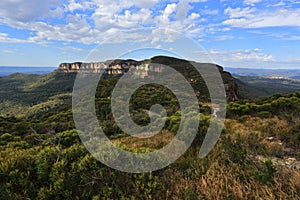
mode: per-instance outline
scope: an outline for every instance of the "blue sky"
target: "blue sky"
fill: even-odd
[[[50,0],[46,1],[36,0],[0,0],[0,66],[57,66],[60,62],[88,61],[92,50],[97,53],[92,60],[103,60],[124,55],[129,55],[134,58],[140,59],[157,54],[175,55],[180,54],[184,58],[206,62],[208,56],[211,61],[226,67],[275,68],[300,68],[300,2],[296,0],[204,0],[78,0]],[[196,43],[205,54],[206,58],[196,57],[197,48],[190,47]],[[143,49],[147,49],[137,53],[136,49]],[[131,50],[136,53],[125,54]],[[178,41],[180,37],[187,39]],[[161,30],[175,30],[176,32]]]

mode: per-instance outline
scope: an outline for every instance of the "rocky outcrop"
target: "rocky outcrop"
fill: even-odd
[[[228,102],[231,102],[239,100],[238,86],[233,77],[231,78],[229,78],[231,79],[226,82],[228,83],[224,83],[227,99]]]
[[[77,62],[75,63],[64,63],[60,64],[59,68],[57,69],[61,72],[70,73],[76,73],[80,71],[94,73],[98,73],[103,72],[110,75],[120,75],[125,73],[131,68],[136,67],[136,66],[129,64],[128,65],[122,64],[123,65],[117,64],[113,65],[109,65],[105,63],[100,62],[94,63],[85,63]]]
[[[74,63],[61,63],[58,69],[60,72],[69,73],[76,73],[80,71],[82,72],[95,73],[103,73],[107,75],[122,75],[130,70],[130,69],[135,68],[136,72],[135,73],[138,77],[143,78],[151,76],[151,73],[158,73],[162,72],[163,68],[163,66],[158,64],[155,64],[143,63],[132,60],[126,60],[122,61],[118,60],[120,61],[110,62],[112,63],[107,62],[87,63],[78,62]]]

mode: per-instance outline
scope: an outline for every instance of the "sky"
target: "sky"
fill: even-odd
[[[0,5],[0,66],[57,66],[62,62],[89,61],[101,61],[118,57],[142,59],[158,54],[172,55],[201,62],[213,62],[225,67],[246,68],[289,68],[300,69],[300,2],[295,0],[190,0],[63,0],[1,0]]]

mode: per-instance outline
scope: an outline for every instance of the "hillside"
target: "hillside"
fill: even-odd
[[[280,77],[288,79],[288,78],[293,79],[298,79],[296,78],[300,76],[300,70],[298,69],[272,69],[265,67],[264,69],[263,67],[259,68],[230,68],[226,67],[226,71],[230,72],[233,76],[241,76],[260,77]]]
[[[132,174],[118,171],[108,167],[95,159],[87,150],[80,139],[73,120],[73,111],[71,105],[71,95],[76,72],[64,72],[58,70],[44,76],[17,74],[0,78],[0,105],[1,111],[0,124],[0,199],[300,199],[300,92],[254,99],[241,99],[227,104],[227,116],[222,133],[214,149],[203,159],[199,159],[199,151],[211,121],[211,104],[204,91],[206,86],[201,84],[201,77],[194,76],[198,81],[191,83],[195,91],[199,90],[198,102],[200,110],[199,125],[196,137],[189,148],[178,160],[167,167],[150,173]],[[141,139],[127,135],[117,125],[111,110],[111,94],[121,75],[112,73],[100,80],[96,93],[95,104],[97,117],[102,129],[113,144],[127,151],[138,153],[152,152],[165,146],[176,137],[182,117],[178,101],[171,91],[155,84],[141,87],[134,93],[129,105],[130,116],[135,123],[145,126],[151,122],[149,110],[155,104],[161,104],[166,110],[165,123],[162,130],[155,137]],[[195,74],[189,66],[187,61],[164,57],[153,57],[154,62],[171,65],[187,77]],[[239,91],[235,84],[242,84],[220,67],[211,65],[219,68],[225,84],[231,83],[234,95]],[[124,61],[118,60],[113,66],[124,63],[140,62],[130,60]],[[189,133],[189,125],[184,130]]]
[[[70,101],[70,96],[73,90],[73,87],[76,75],[80,67],[86,68],[86,69],[96,73],[98,68],[105,64],[106,68],[105,78],[110,77],[111,83],[106,84],[105,87],[101,87],[102,91],[112,91],[113,86],[116,82],[116,79],[121,76],[131,67],[139,67],[139,73],[143,79],[144,78],[151,75],[151,73],[159,73],[162,67],[158,66],[152,69],[145,66],[151,63],[155,63],[163,65],[168,65],[181,73],[189,80],[195,80],[190,82],[200,100],[205,101],[209,101],[209,96],[207,88],[201,76],[193,68],[190,62],[174,58],[161,56],[158,56],[151,59],[142,61],[126,60],[119,60],[109,61],[102,63],[71,63],[73,64],[62,63],[58,69],[49,74],[40,76],[17,73],[9,76],[0,77],[0,111],[2,116],[11,115],[25,116],[31,106],[42,107],[36,105],[43,103],[43,108],[48,107],[55,110],[64,101]],[[233,101],[238,99],[238,90],[232,76],[227,72],[223,71],[222,67],[212,64],[211,67],[217,67],[221,73],[226,89],[228,101]],[[29,109],[22,109],[23,106]],[[107,82],[107,80],[102,81]]]
[[[167,65],[170,67],[181,73],[190,83],[194,89],[197,96],[203,100],[207,101],[209,98],[208,90],[205,83],[203,79],[199,73],[194,67],[196,65],[203,68],[207,64],[184,60],[176,58],[163,56],[157,56],[150,59],[145,60],[141,61],[136,61],[131,59],[127,60],[121,60],[119,59],[111,61],[91,63],[84,63],[80,62],[70,63],[61,63],[57,71],[65,73],[75,73],[81,71],[93,73],[98,73],[103,72],[104,76],[121,76],[133,68],[137,69],[137,75],[142,79],[146,78],[150,78],[157,74],[162,73]],[[219,66],[215,64],[209,64],[211,68],[217,68],[221,75],[226,88],[227,100],[230,101],[234,101],[238,99],[238,95],[237,86],[235,83],[233,78],[229,72],[224,71],[223,67]]]
[[[253,99],[255,98],[271,96],[277,94],[286,94],[295,92],[300,91],[300,81],[297,79],[288,78],[276,77],[267,77],[247,76],[235,76],[235,81],[238,85],[239,91],[240,96],[244,99]]]
[[[193,144],[180,159],[166,168],[151,173],[139,174],[130,174],[117,171],[107,167],[94,159],[81,143],[73,124],[71,110],[67,109],[54,112],[48,111],[39,111],[39,118],[29,119],[10,117],[0,117],[1,128],[0,133],[0,199],[20,199],[24,198],[55,199],[74,199],[78,198],[91,199],[251,199],[261,198],[266,199],[300,199],[300,166],[299,158],[300,136],[299,132],[300,94],[296,93],[287,96],[279,95],[262,99],[235,102],[228,105],[228,115],[222,135],[213,151],[203,159],[198,159],[199,145],[203,140],[210,119],[209,112],[204,112],[200,119],[201,127]],[[106,120],[104,126],[108,125],[106,131],[116,145],[127,150],[137,152],[148,152],[162,147],[172,139],[180,118],[176,113],[169,117],[168,124],[164,130],[153,138],[139,140],[120,133],[114,126],[112,121]]]

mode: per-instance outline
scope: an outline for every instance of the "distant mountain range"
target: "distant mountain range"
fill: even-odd
[[[100,63],[83,63],[79,62],[73,63],[62,63],[58,68],[50,67],[0,67],[0,100],[13,103],[30,104],[41,102],[53,96],[72,92],[76,72],[81,68],[90,69],[96,72],[104,69],[108,76],[119,76],[123,74],[132,67],[138,67],[140,78],[149,77],[154,73],[158,73],[163,69],[160,67],[153,69],[147,65],[150,63],[156,63],[164,65],[169,65],[191,80],[201,78],[191,67],[191,63],[185,60],[163,56],[157,56],[150,59],[141,61],[127,60],[117,60]],[[270,96],[278,93],[283,94],[300,91],[300,70],[284,69],[255,69],[233,68],[225,68],[211,63],[211,67],[218,67],[222,75],[226,90],[227,96],[229,101],[234,101],[238,99],[251,99],[261,97]],[[191,82],[196,91],[198,91],[202,99],[207,99],[209,96],[207,89],[203,80]],[[16,72],[20,74],[12,74]]]
[[[275,78],[276,77],[287,78],[296,79],[300,79],[300,69],[265,69],[243,68],[232,68],[224,67],[224,70],[231,73],[234,76],[238,76],[265,77],[271,77]],[[22,66],[0,66],[0,77],[2,76],[6,76],[10,75],[14,73],[33,74],[40,75],[47,74],[51,72],[56,69],[58,68],[56,67],[42,67]],[[58,67],[63,70],[64,67],[67,72],[69,70],[66,68],[69,68],[76,71],[76,66],[77,64],[77,69],[79,64],[84,64],[80,62],[76,62],[78,63],[63,63]],[[131,60],[127,60],[127,63],[134,62],[136,64],[134,65],[141,64],[137,61]],[[122,61],[120,60],[115,60],[120,62]]]
[[[58,69],[48,74],[42,76],[18,73],[14,73],[9,76],[0,77],[0,113],[7,114],[11,113],[13,108],[15,113],[22,113],[24,106],[29,107],[35,105],[40,105],[47,101],[55,102],[66,101],[70,102],[70,95],[73,90],[74,81],[76,77],[76,67],[87,66],[81,63],[73,64],[61,64]],[[139,68],[140,78],[149,77],[153,73],[160,73],[147,67],[146,62],[168,65],[181,73],[191,84],[194,89],[197,96],[201,101],[209,101],[210,97],[205,83],[201,76],[192,66],[189,61],[169,57],[159,56],[150,59],[143,62],[145,68],[140,67],[143,63],[130,60],[116,60],[111,67],[107,67],[107,76],[112,78],[107,80],[107,85],[105,85],[103,90],[108,90],[107,88],[113,87],[117,78],[121,76],[128,65],[124,64],[127,62],[131,65]],[[212,67],[217,67],[221,73],[225,85],[228,101],[234,101],[238,99],[238,89],[233,77],[221,67],[214,64],[208,64]],[[53,109],[57,110],[60,105],[59,103],[54,103],[50,107]],[[23,109],[17,110],[17,105]],[[94,69],[98,69],[96,65]]]
[[[14,73],[32,74],[40,75],[47,74],[51,72],[57,68],[55,67],[33,67],[27,66],[29,67],[7,66],[0,66],[0,77],[2,76],[6,76],[10,75]]]
[[[300,69],[260,69],[242,68],[225,68],[225,70],[229,72],[234,76],[246,76],[265,77],[280,77],[285,78],[300,79]]]
[[[229,72],[234,76],[239,88],[239,95],[247,99],[251,99],[261,97],[270,96],[276,94],[286,94],[300,91],[300,69],[261,69],[239,68],[225,68],[225,70]]]

